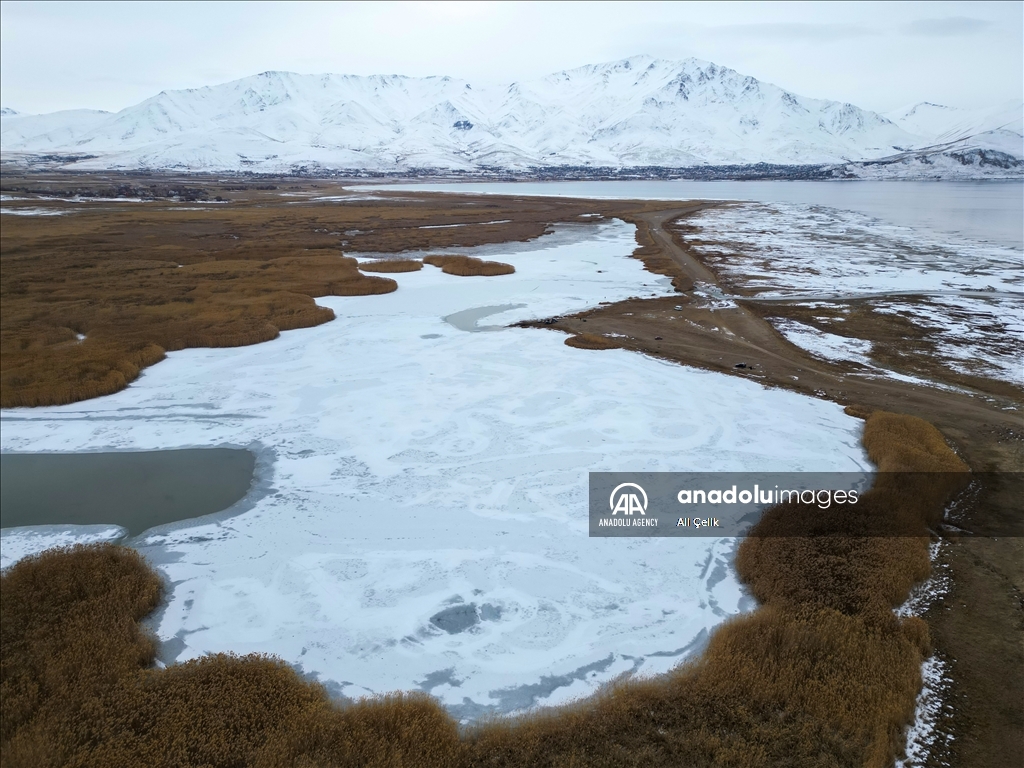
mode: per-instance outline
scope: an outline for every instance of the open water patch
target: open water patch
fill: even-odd
[[[526,304],[505,304],[499,305],[478,307],[460,311],[444,317],[443,320],[459,330],[470,332],[479,332],[503,330],[505,326],[497,325],[479,326],[478,322],[483,318],[513,310],[524,308]]]
[[[148,529],[199,517],[226,509],[245,497],[252,483],[256,458],[249,450],[234,448],[195,448],[136,452],[38,453],[0,453],[0,528],[47,525],[118,526],[134,536]]]

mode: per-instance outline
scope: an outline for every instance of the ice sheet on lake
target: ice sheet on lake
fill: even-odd
[[[472,278],[447,275],[435,268],[392,275],[400,289],[389,295],[318,299],[337,313],[336,321],[251,347],[174,351],[122,393],[70,406],[4,411],[3,450],[149,449],[219,445],[260,445],[277,459],[250,511],[218,522],[149,535],[140,545],[174,585],[157,625],[167,655],[183,660],[218,651],[275,653],[345,696],[417,687],[436,695],[461,718],[552,703],[589,693],[622,673],[662,673],[701,647],[713,626],[751,605],[731,569],[734,539],[589,539],[586,480],[588,471],[729,470],[861,470],[868,462],[859,442],[860,423],[832,404],[721,375],[688,369],[623,350],[591,351],[567,347],[561,334],[536,328],[467,334],[441,318],[480,306],[523,305],[488,318],[490,324],[549,316],[643,293],[669,294],[672,288],[629,256],[635,246],[633,226],[612,220],[581,231],[575,242],[554,236],[487,255],[515,265],[515,275]]]

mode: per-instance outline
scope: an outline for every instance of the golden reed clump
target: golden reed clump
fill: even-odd
[[[0,745],[4,766],[82,766],[114,768],[134,766],[371,765],[452,765],[451,757],[461,751],[456,726],[436,703],[419,694],[382,697],[344,708],[333,706],[321,686],[306,682],[280,660],[254,655],[245,657],[217,654],[164,669],[154,669],[155,642],[137,623],[159,603],[162,583],[135,550],[103,544],[56,549],[23,560],[3,573],[0,612]]]
[[[160,581],[136,552],[106,544],[55,550],[21,561],[0,576],[0,705],[2,712],[0,747],[4,766],[309,766],[510,766],[889,766],[898,752],[920,687],[920,663],[929,651],[928,627],[919,618],[897,618],[891,610],[928,571],[928,527],[967,470],[932,426],[913,417],[877,412],[868,417],[863,438],[866,449],[883,474],[898,468],[931,473],[932,485],[902,484],[894,473],[863,495],[869,519],[899,517],[898,536],[858,536],[842,527],[815,537],[776,535],[797,531],[785,516],[792,513],[800,525],[811,523],[801,505],[782,505],[770,511],[739,549],[737,570],[762,604],[716,630],[703,655],[660,678],[620,683],[576,704],[522,717],[497,719],[463,731],[433,700],[418,694],[394,694],[339,707],[282,662],[264,657],[216,655],[161,670],[151,668],[155,645],[137,624],[159,601]]]
[[[447,274],[462,276],[497,276],[511,274],[515,272],[514,266],[500,262],[486,261],[472,257],[461,255],[429,255],[424,258],[423,262],[440,268]]]
[[[581,333],[570,336],[564,340],[565,345],[576,348],[594,350],[614,349],[620,347],[614,341],[598,334],[585,333]]]
[[[359,265],[359,269],[363,272],[380,273],[404,273],[422,270],[423,262],[409,259],[382,259],[371,262],[364,262]]]
[[[71,765],[73,755],[95,745],[106,724],[99,715],[112,694],[153,662],[156,647],[153,639],[139,631],[138,622],[158,605],[161,591],[161,581],[134,550],[111,546],[51,550],[24,560],[3,573],[0,594],[0,751],[4,765]]]

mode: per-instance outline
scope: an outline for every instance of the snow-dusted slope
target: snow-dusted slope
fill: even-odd
[[[888,114],[889,119],[909,132],[919,134],[924,140],[911,150],[887,157],[847,166],[846,171],[862,178],[965,178],[1020,177],[1024,172],[1024,101],[1018,99],[1007,102],[993,109],[966,110],[924,102]]]
[[[115,114],[77,110],[46,115],[3,114],[1,147],[5,153],[67,153],[97,156],[78,162],[79,167],[288,170],[298,167],[391,170],[426,168],[532,167],[573,165],[682,167],[705,164],[832,163],[881,157],[920,144],[920,140],[884,117],[849,104],[804,98],[715,64],[694,59],[668,61],[641,56],[560,72],[536,81],[489,87],[447,77],[312,75],[271,72],[212,87],[165,92]]]
[[[913,134],[935,138],[963,120],[964,116],[964,110],[930,102],[921,102],[884,113],[886,118]]]
[[[1017,99],[1002,104],[993,109],[968,110],[925,102],[920,103],[888,113],[884,116],[910,133],[924,137],[934,144],[946,143],[982,134],[1002,131],[1021,134],[1024,121],[1024,101]]]
[[[4,110],[2,116],[2,147],[5,152],[9,146],[29,146],[62,150],[73,147],[85,136],[99,126],[107,119],[112,117],[112,113],[96,110],[68,110],[40,115],[26,115],[9,110]]]

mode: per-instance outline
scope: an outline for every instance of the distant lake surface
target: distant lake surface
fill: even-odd
[[[226,509],[246,495],[252,480],[256,457],[245,449],[212,448],[137,452],[0,454],[0,528],[36,525],[89,525],[108,524],[122,526],[133,536],[153,527],[198,517]]]
[[[619,181],[485,182],[403,184],[385,185],[381,189],[405,191],[427,191],[576,197],[612,199],[727,200],[821,205],[864,213],[895,224],[1000,244],[1024,251],[1024,181],[937,182],[917,181],[740,181],[626,180]]]

